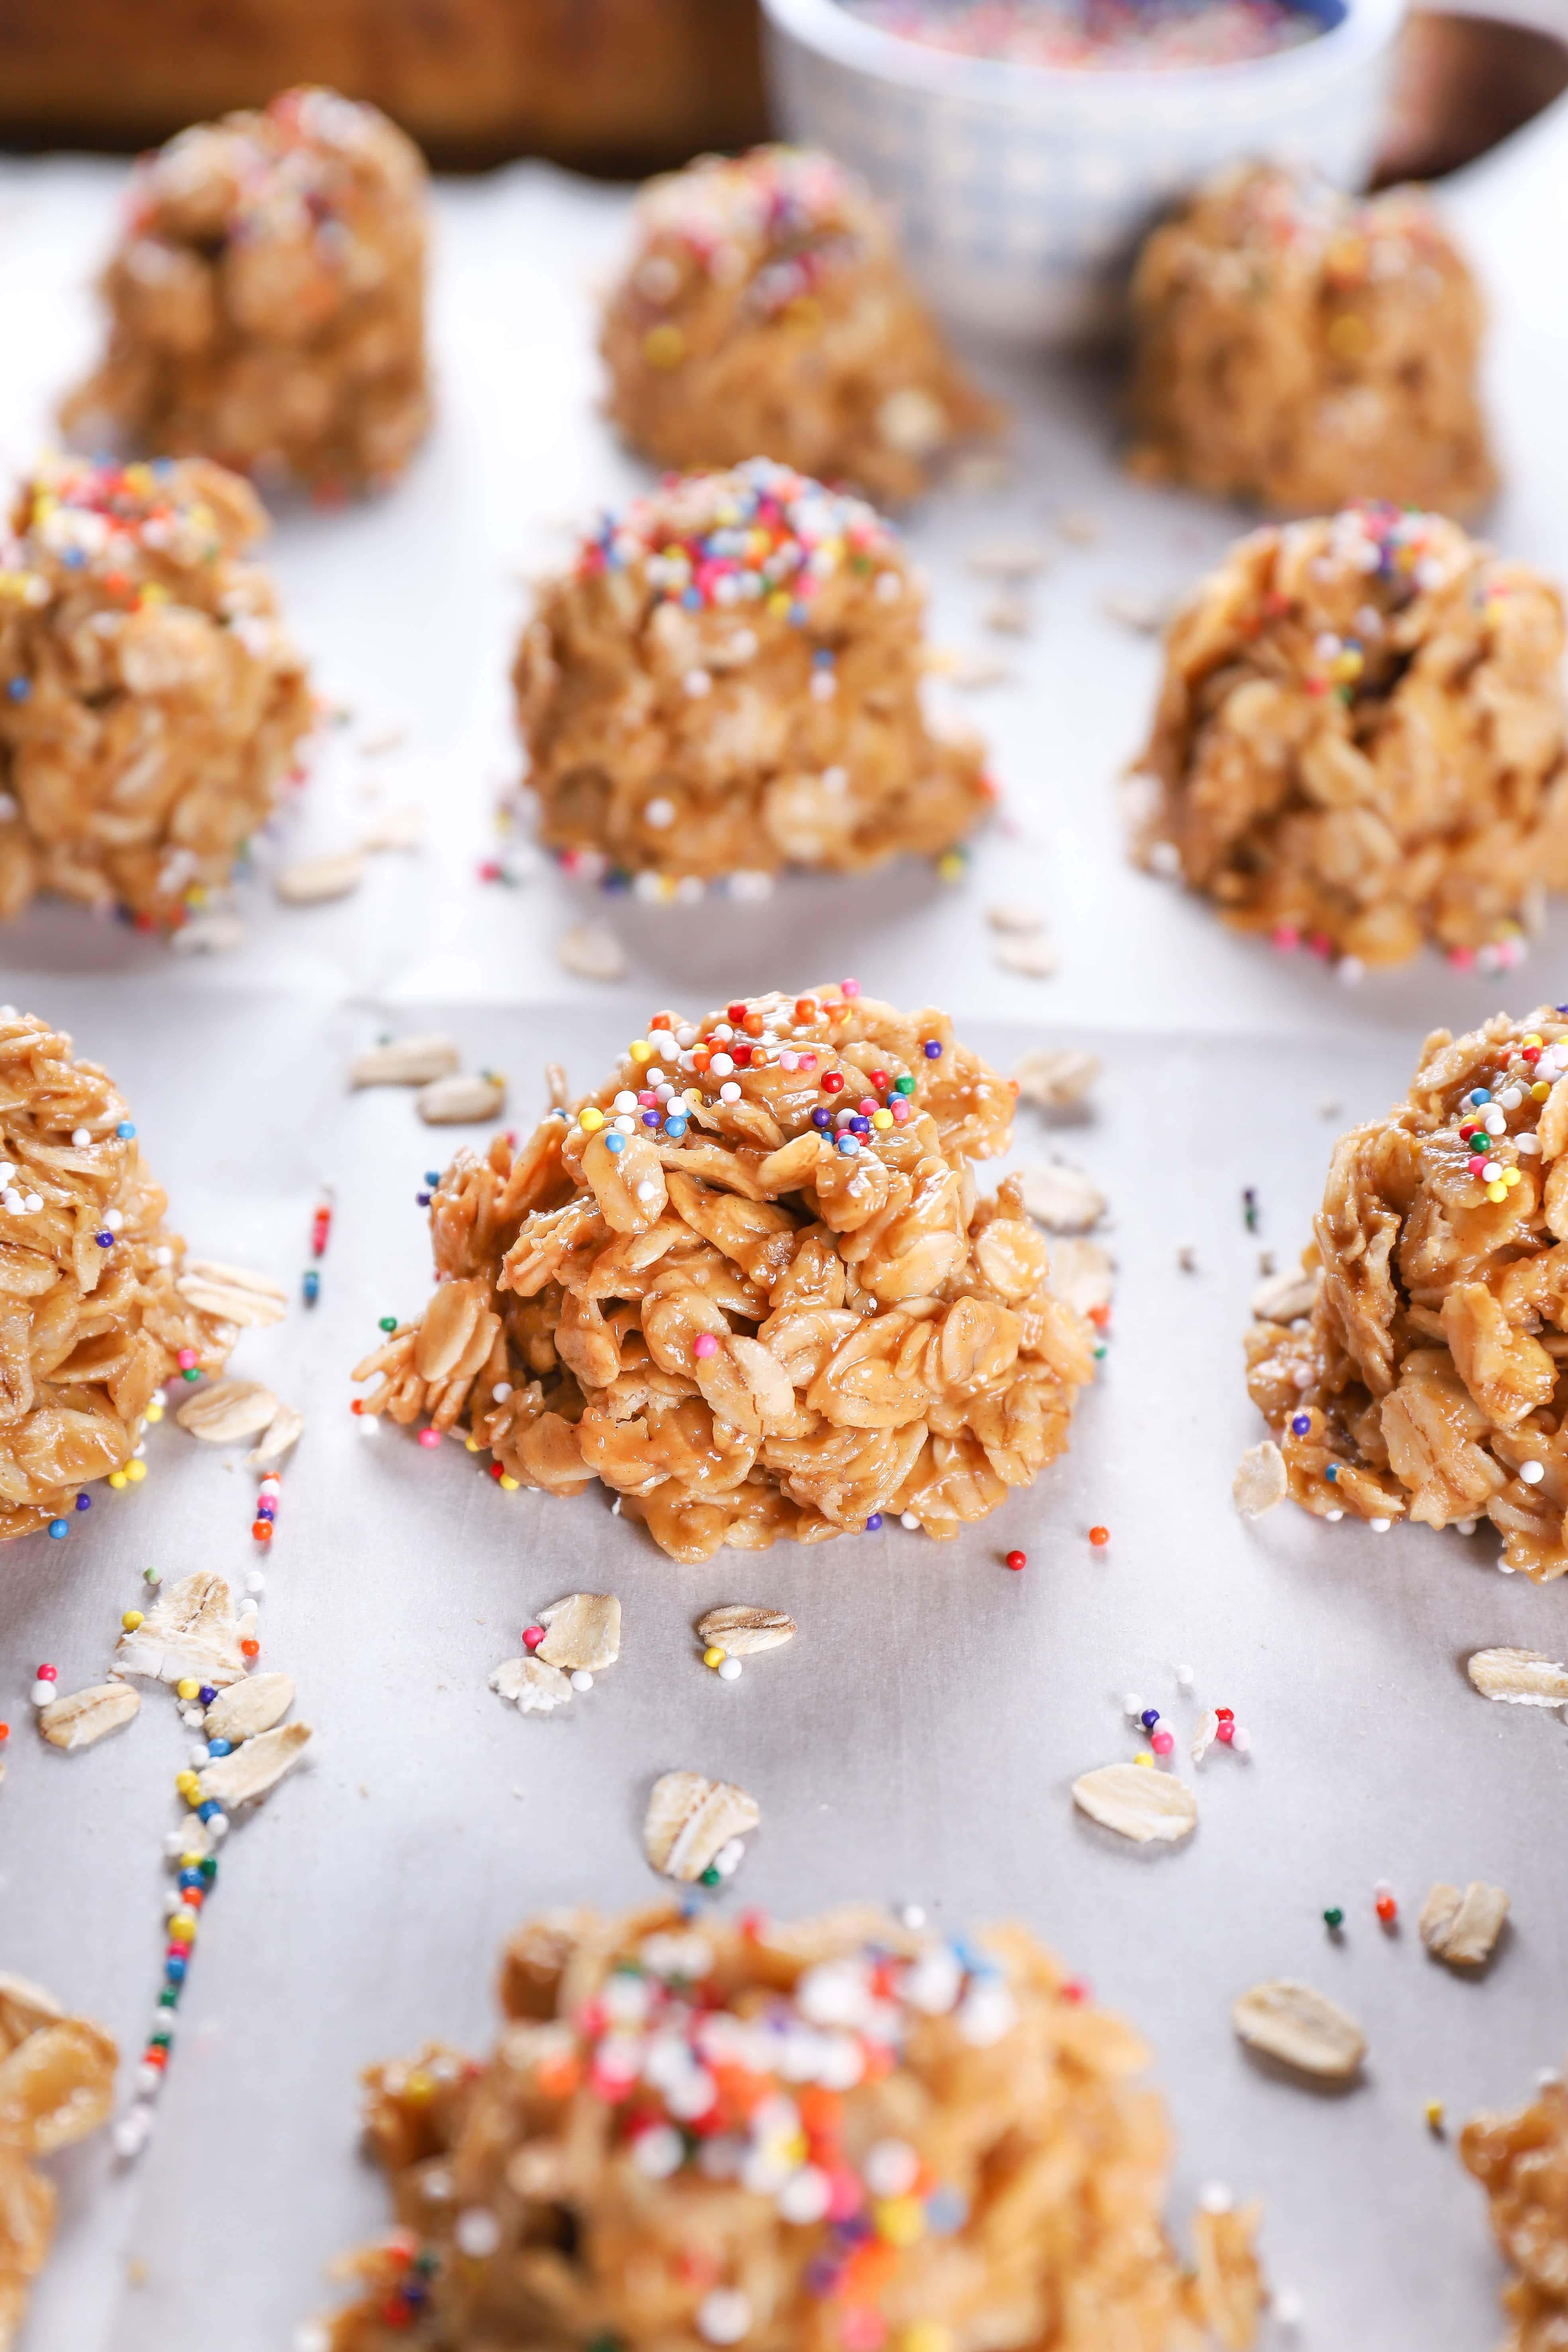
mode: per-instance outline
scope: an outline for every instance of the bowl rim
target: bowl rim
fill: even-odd
[[[853,15],[839,0],[760,0],[771,28],[843,68],[904,89],[1013,110],[1067,100],[1088,107],[1115,105],[1131,97],[1162,96],[1168,101],[1183,94],[1231,98],[1248,87],[1263,97],[1272,85],[1281,95],[1303,83],[1332,79],[1374,57],[1392,41],[1405,14],[1407,0],[1346,0],[1342,19],[1306,43],[1260,58],[1205,67],[1084,68],[963,57],[890,33]]]

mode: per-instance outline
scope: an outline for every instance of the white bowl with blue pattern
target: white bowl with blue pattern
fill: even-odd
[[[1146,70],[1053,68],[953,55],[884,31],[830,0],[763,0],[774,114],[785,137],[824,147],[860,172],[897,215],[910,268],[940,312],[957,325],[1017,343],[1058,344],[1093,337],[1116,322],[1128,265],[1142,233],[1171,202],[1215,168],[1249,156],[1309,163],[1347,189],[1363,185],[1372,161],[1404,0],[1311,0],[1325,29],[1311,40],[1260,58],[1215,67]]]

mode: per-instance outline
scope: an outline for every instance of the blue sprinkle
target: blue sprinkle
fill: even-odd
[[[1476,1088],[1469,1093],[1468,1099],[1472,1106],[1479,1107],[1491,1101],[1489,1092],[1483,1088]]]
[[[831,1123],[832,1113],[826,1107],[818,1107],[810,1113],[813,1125],[820,1129],[826,1129]]]
[[[440,1171],[426,1171],[424,1180],[425,1183],[433,1189],[438,1186],[440,1180]]]
[[[968,2216],[968,2206],[962,2194],[946,2185],[937,2189],[926,2202],[924,2211],[927,2227],[936,2235],[952,2234],[963,2227]]]
[[[315,1268],[306,1269],[302,1276],[302,1296],[304,1303],[308,1306],[315,1304],[320,1295],[320,1274]]]
[[[200,1871],[195,1868],[180,1872],[177,1884],[182,1890],[203,1888],[204,1883]]]
[[[86,1510],[91,1508],[91,1497],[83,1491],[75,1496],[75,1507],[79,1510]]]
[[[216,1801],[208,1800],[196,1808],[197,1817],[204,1822],[207,1822],[221,1812],[221,1807]]]
[[[431,1198],[429,1192],[421,1192],[416,1194],[416,1204],[422,1207],[429,1205]]]
[[[867,1117],[857,1115],[848,1123],[848,1130],[861,1137],[868,1136],[870,1129],[870,1122]]]
[[[1146,1730],[1152,1731],[1160,1720],[1159,1709],[1149,1708],[1142,1711],[1139,1720]]]
[[[184,1958],[171,1956],[164,1962],[164,1976],[169,1983],[176,1986],[182,1984],[186,1974],[187,1963]]]
[[[813,654],[813,667],[820,671],[833,668],[835,657],[831,650],[825,648],[816,648]]]
[[[671,1119],[665,1121],[665,1131],[672,1141],[679,1141],[683,1139],[687,1132],[687,1123],[685,1119]]]
[[[217,1696],[217,1687],[211,1685],[201,1685],[198,1689],[197,1697],[203,1707],[211,1706]]]
[[[797,600],[791,604],[788,612],[788,619],[793,625],[799,626],[804,625],[807,617],[807,612],[805,604]]]
[[[617,1130],[612,1130],[605,1135],[605,1149],[615,1155],[618,1155],[625,1150],[627,1139]]]
[[[882,1513],[875,1512],[869,1515],[865,1524],[865,1532],[877,1532],[882,1528],[883,1522]]]
[[[101,1248],[108,1249],[113,1245],[114,1236],[111,1232],[106,1230],[97,1233],[94,1237],[97,1244]]]
[[[1326,1466],[1324,1475],[1330,1483],[1337,1482],[1337,1465],[1331,1463]]]
[[[1300,1412],[1292,1417],[1290,1426],[1293,1433],[1301,1436],[1308,1434],[1310,1429],[1310,1416],[1304,1412]]]
[[[86,560],[83,551],[76,548],[70,548],[65,551],[62,560],[65,568],[75,570],[82,567]]]
[[[933,1060],[941,1056],[942,1050],[941,1044],[934,1040],[928,1040],[924,1042],[922,1050],[926,1058]]]
[[[131,1140],[135,1135],[137,1130],[133,1123],[122,1120],[117,1127],[115,1132],[119,1140]]]
[[[22,677],[15,677],[8,681],[6,690],[9,698],[16,703],[26,699],[31,690],[30,680]]]
[[[47,1531],[51,1538],[58,1539],[67,1536],[69,1529],[69,1523],[63,1518],[56,1518],[49,1523]]]
[[[661,1113],[656,1108],[650,1108],[642,1112],[642,1124],[647,1129],[656,1129],[661,1125]]]
[[[858,1139],[847,1130],[838,1135],[836,1139],[838,1151],[845,1156],[855,1156],[860,1149]]]
[[[701,608],[701,595],[695,586],[690,586],[682,592],[680,601],[684,610],[696,611]]]
[[[226,1756],[231,1752],[231,1743],[222,1738],[214,1738],[207,1742],[207,1751],[209,1758],[216,1759]]]

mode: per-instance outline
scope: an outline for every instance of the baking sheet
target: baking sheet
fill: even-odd
[[[295,1675],[311,1758],[228,1842],[151,2149],[126,2169],[99,2143],[62,2160],[63,2226],[25,2336],[27,2352],[196,2352],[220,2323],[232,2352],[283,2352],[332,2254],[384,2217],[380,2189],[354,2157],[354,2070],[434,2033],[483,2047],[499,1942],[536,1905],[646,1895],[637,1832],[648,1782],[677,1764],[738,1778],[764,1811],[733,1895],[789,1914],[867,1893],[923,1903],[943,1923],[1021,1914],[1149,2034],[1180,2136],[1175,2213],[1215,2178],[1266,2200],[1268,2270],[1304,2298],[1303,2344],[1468,2350],[1494,2340],[1498,2279],[1479,2196],[1421,2115],[1520,2098],[1564,2040],[1568,1909],[1560,1859],[1568,1745],[1557,1717],[1484,1706],[1463,1680],[1468,1650],[1510,1641],[1562,1652],[1568,1592],[1499,1578],[1490,1539],[1235,1517],[1227,1485],[1257,1427],[1239,1381],[1239,1342],[1260,1245],[1285,1256],[1304,1236],[1334,1128],[1402,1092],[1420,1033],[1479,1018],[1502,992],[1431,961],[1347,992],[1319,967],[1230,938],[1199,908],[1121,863],[1110,780],[1140,737],[1158,652],[1100,609],[1107,592],[1163,593],[1219,551],[1237,518],[1117,477],[1104,379],[1087,368],[991,368],[1021,409],[1022,469],[1010,492],[937,503],[912,523],[944,642],[977,647],[985,588],[963,560],[986,536],[1041,533],[1055,554],[1011,682],[965,704],[990,734],[1009,810],[954,891],[916,868],[676,917],[575,890],[548,868],[513,890],[479,883],[495,788],[515,772],[504,677],[526,574],[560,556],[566,522],[639,479],[595,418],[588,298],[623,236],[625,197],[531,168],[440,191],[441,428],[395,498],[341,516],[284,515],[272,558],[322,685],[354,714],[326,740],[304,805],[261,849],[237,953],[187,961],[64,908],[38,909],[0,940],[0,988],[68,1026],[117,1073],[192,1244],[297,1278],[319,1182],[339,1192],[321,1304],[240,1350],[310,1422],[284,1489],[264,1609],[264,1662]],[[1060,1149],[1104,1181],[1120,1270],[1114,1342],[1065,1459],[986,1525],[947,1547],[900,1531],[680,1570],[588,1496],[502,1496],[462,1452],[359,1431],[344,1376],[383,1313],[417,1307],[429,1273],[416,1182],[446,1152],[399,1093],[344,1096],[347,1055],[383,1030],[440,1022],[514,1083],[510,1117],[530,1113],[547,1055],[587,1082],[648,1012],[847,971],[904,1002],[939,995],[1004,1068],[1045,1037],[1090,1041],[1106,1062],[1091,1119],[1056,1131],[1024,1115],[1018,1157]],[[71,1541],[7,1546],[0,1597],[10,1757],[0,1808],[0,1963],[41,1978],[137,2047],[158,1984],[163,1833],[185,1735],[156,1692],[129,1731],[75,1759],[34,1744],[25,1689],[42,1656],[71,1688],[97,1677],[142,1568],[250,1567],[248,1475],[163,1424],[142,1488],[100,1498]],[[1498,404],[1513,485],[1494,522],[1509,550],[1568,570],[1562,284],[1568,136],[1554,119],[1469,179],[1454,202],[1494,299]],[[86,292],[122,173],[74,160],[0,173],[1,456],[21,464],[93,337]],[[1132,1751],[1119,1697],[1131,1685],[1185,1724],[1205,1699],[1234,1705],[1257,1748],[1204,1768],[1201,1828],[1186,1851],[1145,1858],[1075,1817],[1066,1790],[1077,1771]],[[1266,2075],[1232,2042],[1228,1999],[1270,1973],[1303,1974],[1356,2011],[1373,2042],[1366,2084],[1334,2098]],[[616,1591],[627,1612],[624,1660],[562,1720],[521,1718],[484,1687],[533,1610],[579,1584]],[[354,899],[303,912],[272,903],[267,861],[353,839],[372,788],[426,810],[424,852],[383,859]],[[1466,1985],[1425,1959],[1412,1923],[1433,1877],[1505,1884],[1516,1920],[1488,1980]],[[690,1619],[728,1598],[788,1607],[802,1637],[724,1686],[697,1664]],[[1002,895],[1047,908],[1063,967],[1043,985],[996,969],[982,909]],[[596,990],[558,968],[554,936],[586,913],[616,928],[633,961],[626,991]],[[1562,914],[1514,998],[1561,992]],[[1397,1885],[1405,1924],[1387,1938],[1370,1911],[1378,1876]],[[1063,508],[1094,516],[1092,546],[1054,531]],[[374,759],[355,747],[394,723],[406,742]],[[1265,1204],[1257,1238],[1239,1213],[1246,1184]],[[1318,1915],[1335,1901],[1349,1932],[1331,1945]]]

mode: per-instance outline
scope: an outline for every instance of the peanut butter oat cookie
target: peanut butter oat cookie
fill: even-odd
[[[1255,163],[1226,170],[1148,238],[1133,278],[1132,300],[1136,335],[1134,471],[1288,511],[1314,512],[1353,498],[1377,498],[1468,516],[1483,507],[1496,487],[1476,384],[1483,312],[1474,280],[1425,192],[1408,185],[1356,200],[1309,174]]]
[[[520,647],[513,678],[543,840],[554,850],[679,886],[784,866],[861,868],[902,854],[940,855],[976,827],[992,803],[980,745],[971,737],[934,734],[921,706],[923,594],[891,528],[870,508],[761,458],[726,473],[691,477],[635,501],[583,543],[572,572],[544,586]]]
[[[437,2048],[368,2073],[368,2142],[389,2179],[398,2226],[354,2259],[365,2293],[324,2331],[331,2352],[389,2352],[410,2338],[447,2352],[530,2347],[747,2345],[761,2352],[835,2352],[847,2344],[929,2352],[948,2345],[1026,2345],[1045,2352],[1185,2352],[1250,2345],[1263,2293],[1251,2244],[1257,2210],[1200,2217],[1198,2273],[1184,2273],[1163,2228],[1170,2146],[1162,2100],[1131,2082],[1147,2054],[1124,2023],[1088,2004],[1048,1954],[1018,1927],[951,1944],[924,1938],[867,1909],[785,1928],[703,1922],[661,1907],[610,1922],[584,1913],[546,1915],[512,1939],[500,1973],[506,2023],[488,2065]]]
[[[660,1013],[597,1094],[546,1118],[518,1150],[499,1137],[484,1156],[460,1151],[432,1197],[431,1225],[440,1286],[420,1319],[395,1331],[353,1373],[375,1383],[360,1410],[448,1430],[464,1423],[501,1477],[565,1496],[600,1478],[678,1560],[875,1528],[889,1511],[944,1538],[992,1511],[1065,1449],[1076,1390],[1094,1376],[1094,1338],[1087,1320],[1049,1289],[1047,1246],[1025,1213],[1016,1179],[981,1197],[970,1165],[1007,1149],[1013,1087],[959,1044],[939,1011],[903,1015],[847,982],[795,999],[774,993],[735,1003],[695,1024]]]
[[[0,1974],[0,2352],[18,2342],[32,2281],[43,2268],[54,2231],[57,2196],[54,2185],[32,2160],[73,2145],[101,2126],[109,2114],[118,2054],[114,2042],[94,2023],[68,2015],[52,1995],[17,1977]]]
[[[1516,959],[1543,889],[1568,887],[1568,769],[1564,769],[1563,616],[1560,593],[1530,567],[1503,562],[1443,517],[1363,503],[1326,518],[1253,532],[1194,591],[1172,625],[1152,733],[1132,779],[1135,856],[1213,898],[1229,923],[1378,965],[1404,961],[1426,940],[1495,968]]]
[[[0,1540],[52,1524],[63,1535],[89,1483],[121,1469],[132,1457],[156,1388],[183,1367],[216,1374],[237,1337],[237,1326],[195,1307],[178,1290],[184,1244],[163,1224],[167,1197],[145,1168],[125,1106],[101,1068],[76,1057],[71,1039],[7,1007],[0,1009]]]
[[[281,625],[268,575],[240,557],[267,527],[261,508],[245,482],[205,460],[119,467],[58,457],[44,464],[20,491],[0,547],[0,916],[13,917],[43,890],[101,909],[123,907],[144,927],[174,927],[230,877],[240,845],[267,818],[314,717],[304,666]]]
[[[1487,2190],[1493,2231],[1500,2250],[1518,2272],[1501,2295],[1510,2324],[1501,2352],[1554,2352],[1568,2340],[1568,2093],[1560,2075],[1546,2079],[1533,2102],[1511,2115],[1481,2115],[1466,2125],[1458,2145],[1463,2162]]]
[[[888,219],[863,183],[825,152],[770,145],[734,159],[710,156],[648,184],[637,202],[634,257],[606,310],[601,344],[611,376],[610,412],[630,443],[661,464],[679,468],[731,465],[758,452],[892,502],[916,496],[954,446],[995,430],[999,414],[966,381],[905,277]]]
[[[138,167],[123,237],[102,281],[111,328],[102,365],[67,402],[62,419],[74,438],[95,450],[108,440],[140,452],[213,456],[243,471],[295,478],[328,492],[381,484],[400,473],[426,430],[429,414],[424,341],[427,176],[416,148],[377,110],[321,88],[283,91],[264,109],[188,128]]]
[[[1380,1526],[1402,1516],[1437,1528],[1489,1517],[1502,1536],[1504,1565],[1542,1582],[1568,1572],[1568,1019],[1548,1006],[1519,1023],[1501,1013],[1458,1041],[1445,1029],[1429,1035],[1405,1103],[1344,1135],[1335,1147],[1313,1242],[1304,1257],[1316,1281],[1310,1312],[1288,1324],[1263,1319],[1247,1335],[1248,1391],[1278,1437],[1293,1499],[1322,1517],[1358,1517]]]

